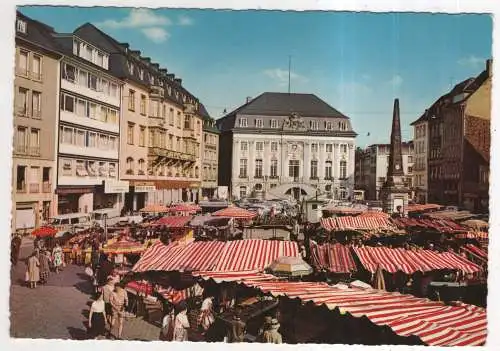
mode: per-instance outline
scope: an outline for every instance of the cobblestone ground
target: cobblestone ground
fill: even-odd
[[[92,287],[90,282],[85,276],[83,267],[71,265],[67,266],[60,274],[51,274],[48,283],[44,286],[39,286],[35,289],[30,289],[24,286],[25,265],[22,260],[33,250],[32,242],[25,238],[21,251],[21,259],[17,265],[11,268],[10,308],[10,332],[12,337],[17,338],[71,339],[85,339],[86,335],[85,323],[87,319],[90,303],[90,294]],[[139,318],[133,318],[125,321],[123,333],[123,339],[132,340],[158,340],[159,328],[154,326]]]

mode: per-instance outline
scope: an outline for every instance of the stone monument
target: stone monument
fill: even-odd
[[[395,98],[394,105],[390,145],[389,163],[386,180],[380,191],[380,199],[382,200],[384,211],[392,215],[396,213],[406,217],[409,196],[408,195],[408,190],[405,186],[403,181],[404,175],[401,140],[400,112],[399,107],[399,100]]]

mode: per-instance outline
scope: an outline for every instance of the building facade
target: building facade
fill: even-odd
[[[59,80],[60,60],[61,56],[51,40],[52,28],[32,20],[18,12],[16,20],[16,53],[14,85],[14,123],[12,180],[12,221],[11,228],[12,232],[36,227],[47,220],[57,212],[57,203],[54,197],[56,170],[56,152]]]
[[[87,213],[99,208],[119,208],[123,202],[123,189],[119,189],[119,155],[121,94],[121,81],[113,76],[110,71],[109,53],[84,40],[74,33],[55,35],[55,39],[64,54],[61,64],[61,77],[58,150],[58,169],[57,188],[59,213],[72,213],[76,212]]]
[[[439,98],[429,110],[428,123],[429,127],[428,184],[428,201],[446,205],[457,205],[471,210],[482,211],[488,211],[489,195],[489,163],[491,104],[491,80],[492,74],[491,67],[492,61],[488,60],[484,71],[475,78],[470,78],[458,84],[448,93]]]
[[[208,113],[203,105],[201,105],[201,114],[203,118],[203,139],[201,156],[202,154],[202,197],[210,199],[215,198],[218,184],[218,167],[219,145],[219,132],[216,126],[216,122]]]
[[[415,202],[425,204],[428,200],[427,192],[428,160],[428,123],[429,111],[427,110],[420,118],[411,124],[414,129],[414,138],[413,140],[414,148],[413,182],[415,194]]]
[[[321,194],[337,199],[347,200],[352,198],[354,182],[354,145],[356,134],[353,130],[349,119],[313,94],[263,93],[217,121],[218,128],[221,132],[219,146],[224,152],[219,154],[219,185],[229,187],[232,198],[237,199],[253,196],[306,198]]]
[[[383,186],[386,180],[389,163],[390,144],[372,144],[364,150],[358,150],[356,153],[356,171],[359,172],[356,176],[356,189],[365,190],[365,199],[370,200],[380,200],[380,190]],[[403,166],[404,176],[403,181],[405,187],[409,189],[409,198],[413,199],[413,190],[414,178],[413,174],[414,160],[414,143],[412,142],[403,142],[401,146]]]
[[[199,101],[182,86],[182,80],[142,55],[140,51],[131,49],[127,43],[120,43],[90,24],[85,24],[75,31],[78,35],[109,53],[110,57],[110,67],[112,74],[124,82],[122,97],[122,109],[120,129],[121,134],[120,145],[120,166],[119,171],[120,179],[129,183],[130,188],[125,197],[124,210],[137,210],[148,204],[165,204],[182,201],[198,201],[201,189],[201,171],[202,118]]]

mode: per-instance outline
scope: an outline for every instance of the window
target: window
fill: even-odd
[[[76,107],[76,114],[79,116],[83,117],[87,117],[88,116],[87,109],[87,102],[83,100],[79,99],[78,99]]]
[[[329,180],[332,179],[332,161],[326,161],[325,164],[325,179]]]
[[[92,74],[88,74],[88,88],[92,89],[93,90],[97,91],[97,78],[96,76]]]
[[[67,127],[61,127],[60,132],[60,140],[62,144],[72,144],[73,140],[73,128]]]
[[[22,33],[26,34],[27,30],[27,25],[26,21],[19,19],[17,19],[16,26],[17,31]]]
[[[257,128],[261,128],[263,127],[263,123],[262,119],[256,119],[255,124]]]
[[[140,126],[139,144],[139,146],[140,146],[144,147],[145,145],[146,131],[146,127],[144,126]]]
[[[272,119],[270,123],[272,129],[273,128],[278,128],[278,121],[276,119]]]
[[[32,70],[32,78],[36,80],[41,80],[42,78],[41,72],[42,64],[42,60],[41,56],[35,55],[33,55]]]
[[[248,149],[248,143],[245,141],[244,141],[240,143],[240,151],[247,151]]]
[[[270,173],[270,177],[272,178],[276,178],[278,175],[278,161],[277,159],[273,159],[271,160]]]
[[[93,55],[93,51],[91,46],[87,45],[85,45],[85,58],[91,61],[92,61]]]
[[[24,51],[21,50],[19,53],[19,59],[18,74],[25,76],[29,75],[28,74],[28,52]]]
[[[245,186],[240,186],[239,191],[239,193],[240,199],[245,198],[247,193],[247,187]]]
[[[263,185],[259,183],[258,182],[255,186],[255,190],[257,191],[261,191],[263,189]]]
[[[17,167],[16,178],[16,188],[17,192],[25,192],[26,190],[26,169],[27,167],[22,165],[18,165]]]
[[[278,150],[278,143],[276,142],[271,142],[271,152],[277,152]]]
[[[109,94],[112,97],[118,97],[118,85],[114,83],[110,83]]]
[[[139,169],[139,175],[144,175],[145,171],[145,163],[144,159],[139,159],[138,163]]]
[[[240,169],[239,176],[243,178],[247,177],[247,159],[240,159]]]
[[[340,179],[346,179],[347,177],[347,162],[343,160],[341,161],[340,162]]]
[[[88,103],[87,106],[87,114],[89,118],[96,119],[97,113],[97,105],[94,103]]]
[[[88,87],[88,74],[87,72],[80,69],[80,70],[77,71],[78,75],[77,77],[78,81],[78,84],[81,86]]]
[[[176,124],[177,122],[177,128],[180,129],[181,129],[182,125],[181,127],[181,120],[182,122],[181,116],[181,112],[178,111],[177,114],[177,119]]]
[[[73,42],[73,54],[77,56],[79,56],[80,42],[78,40],[74,39]]]
[[[318,144],[316,143],[312,143],[311,146],[311,152],[313,153],[317,153],[318,151]]]
[[[295,177],[293,178],[299,177],[300,169],[300,164],[299,160],[290,160],[289,163],[289,177]]]
[[[166,105],[162,105],[162,117],[165,121],[166,119]]]
[[[16,140],[15,151],[18,153],[26,153],[27,149],[27,129],[28,128],[19,126],[17,127],[16,136]]]
[[[259,152],[263,152],[263,142],[256,142],[256,151]]]
[[[129,90],[129,94],[128,109],[132,111],[135,111],[135,91],[133,90]]]
[[[341,200],[346,200],[348,195],[348,194],[345,188],[340,188],[339,191],[339,196]]]
[[[40,118],[41,114],[41,93],[36,91],[33,91],[32,94],[32,116],[36,118]]]
[[[72,174],[72,170],[73,160],[69,159],[61,159],[62,170],[62,174],[67,176],[71,176]]]
[[[328,153],[332,153],[332,144],[326,144],[326,152]]]
[[[262,178],[262,177],[263,159],[256,159],[255,162],[255,178]]]
[[[28,94],[28,90],[23,88],[19,88],[18,93],[17,109],[17,113],[22,116],[27,116],[28,112],[27,105]]]
[[[240,118],[239,121],[239,127],[247,127],[247,119],[245,118]]]
[[[331,130],[333,129],[333,125],[332,122],[326,122],[325,120],[325,129],[327,130]]]
[[[96,148],[97,144],[97,134],[93,132],[88,132],[87,135],[87,147],[94,148]]]
[[[135,124],[133,123],[128,123],[127,134],[127,142],[129,145],[133,145],[134,143],[134,130]]]
[[[104,55],[102,53],[98,52],[97,55],[97,59],[96,64],[101,67],[104,67]]]
[[[63,110],[65,111],[74,113],[75,111],[75,100],[73,96],[65,95],[64,95],[62,100],[63,106]]]
[[[82,130],[76,130],[75,133],[75,145],[83,147],[84,145],[85,147],[85,132]]]
[[[413,167],[408,167],[408,173],[412,173],[413,171]]]
[[[342,154],[346,154],[347,152],[347,144],[340,144],[340,150]]]
[[[407,162],[408,160],[408,163],[413,163],[413,156],[409,155],[408,158]]]
[[[107,95],[109,95],[109,85],[110,83],[106,80],[101,78],[99,86],[99,90],[103,92]]]
[[[318,161],[316,160],[315,160],[311,161],[310,177],[313,179],[317,179],[318,177]]]
[[[133,163],[134,161],[132,157],[128,157],[126,160],[126,164],[127,168],[126,173],[129,174],[133,174]]]
[[[31,128],[30,139],[30,155],[39,155],[40,153],[40,141],[39,136],[40,138],[40,131],[39,129]]]
[[[145,115],[146,115],[146,96],[142,94],[141,93],[140,108],[140,114]]]
[[[319,121],[310,121],[310,129],[313,130],[318,130],[319,128]]]
[[[174,110],[171,108],[169,111],[169,123],[172,127],[174,124]]]

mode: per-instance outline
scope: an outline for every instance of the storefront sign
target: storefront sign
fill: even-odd
[[[106,194],[119,193],[125,193],[129,192],[129,182],[127,181],[107,181],[107,179],[104,183],[104,191]]]
[[[137,192],[154,192],[156,189],[157,188],[153,185],[137,185],[134,187],[134,191]]]

